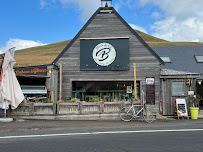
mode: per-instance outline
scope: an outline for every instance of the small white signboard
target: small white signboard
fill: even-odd
[[[154,83],[154,78],[146,78],[146,84],[149,85],[153,85]]]
[[[194,91],[188,91],[188,95],[194,95]]]
[[[187,108],[186,99],[182,98],[178,98],[177,100],[176,98],[176,107],[178,118],[180,117],[178,116],[187,116],[188,118],[188,113]]]
[[[127,93],[132,93],[132,86],[127,86]]]

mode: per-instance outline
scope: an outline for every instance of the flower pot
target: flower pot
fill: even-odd
[[[191,119],[198,119],[198,113],[199,107],[190,107],[191,117]]]

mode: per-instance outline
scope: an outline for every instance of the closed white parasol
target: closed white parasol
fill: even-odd
[[[5,109],[5,118],[6,116],[6,109],[10,108],[9,107],[9,105],[11,105],[11,109],[16,109],[19,105],[24,99],[25,98],[23,94],[19,83],[14,72],[13,67],[16,62],[13,57],[14,55],[14,50],[12,49],[8,50],[5,54],[4,60],[2,66],[1,75],[0,94],[0,107],[1,109]]]

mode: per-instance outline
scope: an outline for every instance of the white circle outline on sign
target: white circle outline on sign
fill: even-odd
[[[94,49],[92,55],[94,60],[98,65],[102,66],[106,66],[110,65],[114,61],[116,57],[116,53],[115,49],[111,44],[107,43],[101,43],[97,45]]]

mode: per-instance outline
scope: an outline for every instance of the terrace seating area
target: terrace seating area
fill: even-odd
[[[81,100],[82,101],[90,102],[99,101],[109,102],[124,101],[129,101],[132,96],[132,94],[127,94],[125,90],[100,90],[95,93],[94,91],[94,93],[88,92],[85,91],[87,90],[75,90],[77,91],[73,91],[73,95],[72,96],[73,98],[77,98]],[[64,99],[65,101],[68,99]],[[67,97],[66,97],[64,98],[69,98]]]
[[[125,82],[121,81],[115,82],[117,81],[104,81],[106,82],[98,81],[75,81],[73,82],[72,83],[72,98],[76,98],[81,101],[90,102],[96,102],[100,101],[107,102],[129,101],[131,100],[132,96],[134,96],[134,83],[133,81],[129,81]],[[140,82],[137,82],[137,95],[139,98],[140,90]]]

